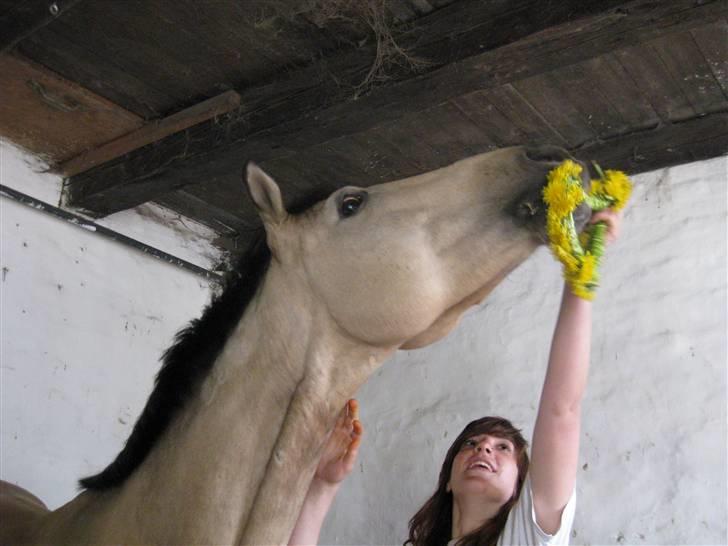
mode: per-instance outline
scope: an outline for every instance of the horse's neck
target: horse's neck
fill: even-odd
[[[391,353],[391,349],[373,349],[340,336],[325,314],[303,295],[287,294],[277,285],[274,270],[229,340],[197,396],[187,406],[148,457],[116,494],[102,496],[109,509],[100,511],[115,518],[105,523],[114,529],[110,536],[128,537],[147,543],[209,543],[280,544],[287,540],[316,466],[319,450],[340,409],[371,372]],[[136,530],[132,538],[127,534],[130,528]]]

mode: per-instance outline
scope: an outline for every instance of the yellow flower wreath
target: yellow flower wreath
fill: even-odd
[[[555,257],[562,263],[564,276],[571,289],[577,296],[590,300],[594,298],[599,278],[598,272],[599,262],[604,250],[604,238],[607,226],[602,222],[591,225],[577,236],[572,214],[583,201],[594,211],[610,207],[616,210],[622,209],[630,197],[632,185],[628,177],[621,171],[608,170],[604,172],[595,164],[596,169],[600,177],[592,181],[589,194],[582,189],[581,178],[582,166],[571,160],[566,160],[547,174],[547,183],[543,191],[543,199],[547,206],[547,231],[550,247]]]

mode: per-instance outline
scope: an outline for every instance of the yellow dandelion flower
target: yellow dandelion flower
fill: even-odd
[[[544,190],[544,200],[550,208],[557,216],[562,217],[572,212],[583,199],[583,193],[579,188],[575,192],[573,184],[554,183],[547,186]]]
[[[582,257],[580,270],[579,273],[579,283],[588,283],[593,282],[595,276],[596,270],[597,265],[596,256],[589,254],[587,254]]]
[[[552,180],[565,180],[569,178],[579,178],[583,168],[577,163],[571,160],[567,159],[558,166],[550,171],[547,177],[547,183],[551,183]]]
[[[562,220],[555,215],[549,212],[547,222],[547,232],[550,242],[554,245],[568,249],[570,248],[570,240],[567,231],[567,229]]]
[[[564,216],[572,212],[585,198],[584,194],[580,181],[581,166],[570,160],[567,160],[548,173],[547,180],[547,184],[543,191],[543,196],[544,200],[551,210],[558,216]]]
[[[543,191],[543,198],[547,206],[547,221],[546,228],[551,251],[563,267],[563,276],[574,294],[588,300],[593,300],[597,286],[598,270],[598,260],[604,248],[600,241],[599,225],[588,229],[578,236],[574,230],[572,214],[578,205],[584,201],[594,210],[601,210],[609,205],[618,210],[622,208],[629,198],[631,191],[631,184],[625,173],[609,170],[604,173],[597,167],[602,178],[593,180],[588,196],[582,189],[580,175],[583,168],[571,160],[566,160],[548,174],[546,186]]]
[[[568,250],[561,247],[551,247],[554,253],[558,260],[562,263],[567,274],[578,271],[579,262],[577,258]]]
[[[590,195],[602,195],[605,193],[603,180],[599,179],[592,179],[590,189]]]
[[[586,300],[590,301],[594,299],[595,293],[594,291],[591,291],[582,285],[577,285],[571,287],[574,294],[579,297]]]
[[[607,170],[605,173],[604,188],[605,192],[614,202],[612,207],[616,210],[623,208],[631,195],[632,185],[629,179],[624,172],[612,170]]]

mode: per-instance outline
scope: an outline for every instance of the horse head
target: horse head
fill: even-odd
[[[301,215],[290,215],[285,209],[277,183],[252,162],[247,169],[248,188],[261,216],[274,260],[279,266],[296,270],[340,330],[350,337],[373,346],[411,349],[429,344],[449,333],[467,308],[480,302],[508,272],[526,258],[545,239],[545,214],[541,193],[548,171],[570,156],[564,149],[548,146],[538,148],[512,147],[470,157],[443,168],[414,177],[367,187],[342,187]],[[588,218],[588,210],[580,209],[577,222],[582,226]]]

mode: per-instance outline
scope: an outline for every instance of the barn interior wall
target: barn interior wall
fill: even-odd
[[[92,220],[98,224],[205,269],[212,270],[216,268],[223,258],[220,250],[210,243],[218,236],[212,229],[152,202],[108,216]],[[62,178],[48,171],[47,165],[0,138],[0,184],[11,188],[50,205],[59,206],[63,182]]]
[[[572,544],[714,544],[726,542],[726,158],[720,158],[637,175],[634,197],[626,213],[625,233],[609,253],[603,268],[603,284],[596,302],[590,385],[585,399],[576,522]],[[104,466],[120,449],[151,388],[158,357],[178,328],[198,314],[211,292],[204,279],[102,239],[1,197],[2,213],[2,349],[0,477],[32,490],[54,508],[75,495],[75,479]],[[322,544],[401,544],[406,537],[406,522],[434,488],[440,463],[449,444],[468,421],[485,414],[506,415],[530,437],[560,292],[560,268],[543,248],[500,284],[484,304],[472,310],[448,338],[424,350],[401,352],[372,377],[359,394],[366,433],[357,468],[341,490],[323,531]],[[42,185],[17,157],[4,157],[3,178]]]
[[[199,312],[208,299],[211,288],[207,279],[2,196],[0,200],[0,268],[0,477],[32,490],[52,508],[63,504],[76,493],[76,480],[110,462],[123,444],[150,391],[158,359],[176,331]],[[203,266],[211,266],[216,254],[207,241],[208,233],[191,222],[169,228],[158,222],[162,209],[148,207],[113,216],[100,223]],[[58,203],[59,177],[38,172],[39,165],[18,150],[4,144],[0,152],[0,183],[51,204]]]

